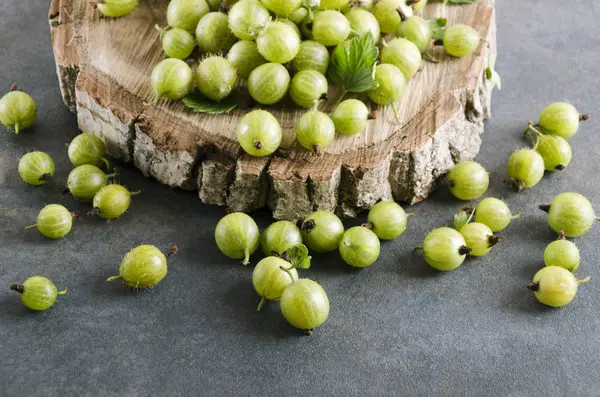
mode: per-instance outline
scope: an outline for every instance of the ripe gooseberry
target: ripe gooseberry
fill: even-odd
[[[234,212],[223,217],[218,223],[215,230],[215,239],[218,247],[223,254],[232,259],[243,259],[242,264],[247,265],[249,262],[250,255],[254,253],[259,245],[260,234],[257,225],[251,217],[244,213],[238,212]]]
[[[69,174],[67,182],[67,188],[71,195],[78,200],[86,202],[92,200],[97,192],[103,187],[107,185],[109,178],[116,176],[116,173],[106,174],[100,169],[93,165],[81,165],[72,170]]]
[[[390,64],[394,65],[401,70],[405,77],[408,79],[414,76],[420,68],[422,60],[421,57],[421,53],[417,46],[409,40],[402,38],[396,38],[387,43],[384,40],[384,46],[381,52],[381,62],[385,64]]]
[[[304,70],[314,70],[324,75],[326,74],[328,68],[330,55],[326,47],[317,41],[307,40],[301,43],[299,50],[296,56],[292,61],[292,69],[297,72]]]
[[[286,16],[289,20],[296,24],[300,24],[301,23],[306,19],[309,14],[308,9],[304,7],[300,7],[295,11],[291,13]]]
[[[530,188],[536,185],[543,178],[545,167],[543,157],[533,149],[525,148],[518,150],[511,155],[508,161],[508,176],[513,182],[513,186],[516,192],[520,191],[524,188]]]
[[[530,137],[534,145],[534,149],[543,157],[545,168],[548,171],[564,170],[570,163],[572,156],[572,151],[568,142],[563,138],[557,135],[544,135],[531,124],[529,122],[528,131],[533,131],[536,135],[537,140],[536,141],[530,133]]]
[[[503,238],[498,236],[494,236],[492,230],[484,224],[476,222],[468,223],[459,230],[460,234],[464,237],[466,244],[471,250],[467,255],[474,256],[484,256],[488,254],[491,248],[499,242]]]
[[[291,61],[298,53],[300,45],[300,39],[297,33],[285,22],[275,21],[268,24],[258,35],[256,41],[259,53],[270,62],[283,64]]]
[[[36,227],[41,234],[47,238],[56,239],[64,237],[71,231],[73,218],[79,216],[75,213],[71,213],[68,209],[61,205],[57,204],[51,204],[44,207],[38,214],[36,224],[28,226],[24,229],[28,229]]]
[[[228,12],[229,26],[234,35],[243,40],[255,40],[258,34],[269,22],[271,18],[269,12],[259,0],[240,0],[231,7]]]
[[[37,186],[45,184],[53,179],[55,171],[55,163],[49,155],[43,152],[38,151],[34,151],[28,153],[21,157],[18,164],[18,171],[23,181],[31,185]]]
[[[298,105],[305,108],[310,108],[318,104],[318,101],[327,98],[328,86],[327,80],[323,74],[313,70],[304,70],[299,72],[292,78],[289,90],[289,93],[292,100]]]
[[[388,105],[392,104],[400,99],[406,86],[406,79],[403,73],[396,66],[389,64],[381,64],[376,67],[374,79],[376,87],[369,91],[368,95],[371,100],[377,104],[382,105]],[[395,106],[391,106],[395,113],[396,111]]]
[[[227,59],[231,65],[236,70],[239,77],[245,78],[247,79],[252,71],[259,66],[267,62],[264,58],[258,51],[257,45],[254,41],[242,40],[232,46],[227,55]]]
[[[227,97],[231,93],[237,82],[237,75],[236,71],[226,58],[219,56],[210,56],[200,62],[196,70],[195,82],[198,88],[205,96],[216,101],[219,101]]]
[[[391,240],[396,238],[403,234],[407,226],[407,217],[412,214],[407,215],[402,207],[393,201],[381,201],[373,206],[368,213],[368,223],[365,225],[373,231],[377,237],[383,240]]]
[[[487,191],[489,184],[489,174],[481,165],[473,161],[464,161],[457,164],[448,174],[448,184],[452,195],[461,200],[471,200],[479,198]]]
[[[573,274],[564,268],[557,266],[547,266],[538,271],[535,275],[532,282],[526,287],[534,292],[536,299],[543,304],[553,307],[561,307],[566,305],[572,301],[577,292],[579,284],[589,281],[590,277],[578,281]]]
[[[478,32],[470,26],[462,24],[457,24],[449,27],[444,31],[443,40],[443,44],[446,51],[451,55],[455,57],[463,57],[472,54],[480,44],[481,38]]]
[[[579,250],[573,242],[564,239],[564,234],[561,233],[558,240],[551,242],[546,248],[544,252],[544,262],[546,266],[559,266],[573,273],[578,269],[580,262],[580,255]]]
[[[346,135],[352,135],[361,132],[366,128],[368,121],[375,118],[375,113],[371,113],[367,107],[362,101],[355,99],[348,99],[338,104],[331,114],[331,118],[334,123],[336,130],[340,133]]]
[[[299,39],[301,39],[302,35],[302,34],[299,28],[296,23],[292,22],[292,21],[285,17],[278,17],[274,20],[277,22],[283,23],[287,25],[293,29],[296,33]]]
[[[92,0],[91,4],[101,12],[104,16],[111,17],[115,18],[124,16],[132,12],[138,4],[138,0]]]
[[[268,9],[276,14],[280,15],[285,16],[294,12],[300,8],[302,4],[302,0],[260,0]]]
[[[351,31],[359,36],[369,33],[373,36],[374,42],[378,42],[381,34],[379,24],[377,20],[372,13],[359,7],[354,7],[344,14],[350,25]]]
[[[338,10],[348,6],[350,0],[321,0],[320,2],[319,9],[322,10]]]
[[[538,125],[545,134],[556,135],[566,139],[568,139],[576,133],[579,127],[580,122],[588,120],[590,118],[589,114],[579,114],[575,107],[565,102],[560,102],[556,103],[553,103],[545,107],[540,114]]]
[[[222,12],[209,12],[201,18],[196,27],[195,34],[198,47],[202,52],[214,53],[231,48],[237,40],[235,36],[229,27],[228,16]]]
[[[399,23],[395,33],[397,37],[406,38],[417,46],[421,53],[426,53],[433,38],[433,31],[430,26],[429,23],[419,16],[413,16]]]
[[[118,218],[126,212],[130,205],[132,195],[137,195],[141,191],[131,192],[121,185],[115,184],[108,184],[100,189],[95,195],[93,199],[93,208],[90,212],[90,215],[98,215],[107,220]]]
[[[315,110],[311,110],[301,116],[296,125],[296,139],[306,150],[313,151],[316,155],[321,155],[323,150],[327,148],[333,140],[335,136],[335,125],[329,116],[322,112]]]
[[[299,279],[291,284],[284,290],[280,300],[280,305],[282,313],[286,320],[293,326],[300,329],[306,330],[308,335],[311,335],[314,328],[321,325],[327,320],[329,313],[329,301],[327,295],[322,287],[317,283],[309,279]]]
[[[289,73],[283,65],[276,63],[266,63],[255,68],[249,75],[247,83],[249,93],[253,99],[262,104],[268,105],[277,103],[284,97],[288,90],[290,79]]]
[[[539,208],[548,213],[548,223],[553,230],[558,233],[563,232],[566,237],[577,237],[582,235],[589,230],[595,220],[600,220],[596,216],[593,208],[590,202],[581,194],[570,192],[558,194],[553,200],[550,205],[538,205]]]
[[[205,0],[171,0],[167,8],[167,24],[173,28],[182,29],[191,33],[194,32],[201,18],[210,11],[208,4]]]
[[[341,12],[332,10],[317,12],[312,23],[312,33],[313,39],[326,46],[335,46],[345,41],[348,37],[351,31],[350,24],[346,18]]]
[[[162,45],[163,50],[168,57],[184,60],[188,58],[191,54],[195,45],[195,39],[188,31],[178,28],[174,28],[167,30],[163,29],[156,25],[155,27],[159,33],[159,35]]]
[[[339,245],[342,239],[344,232],[344,227],[340,219],[333,213],[326,211],[318,211],[314,212],[300,223],[300,228],[304,242],[310,250],[321,253],[329,252],[335,250]]]
[[[82,133],[74,138],[69,145],[68,150],[68,156],[72,164],[76,167],[87,164],[99,166],[103,163],[107,168],[110,166],[108,161],[105,157],[106,153],[106,147],[104,141],[99,137],[90,133]]]
[[[122,280],[128,287],[135,289],[140,289],[151,288],[160,282],[167,275],[167,259],[178,251],[177,246],[173,246],[169,251],[165,253],[161,252],[158,248],[152,245],[140,245],[131,250],[124,256],[119,269],[119,275],[110,277],[106,281]]]
[[[475,209],[475,221],[483,224],[489,227],[494,232],[498,232],[504,229],[508,226],[512,219],[516,219],[519,218],[520,214],[512,215],[511,211],[505,203],[499,199],[490,197],[482,200],[478,203]]]
[[[426,5],[428,1],[429,0],[411,0],[410,3],[407,0],[407,4],[410,4],[414,12],[417,13],[423,10]]]
[[[361,268],[370,266],[378,259],[380,251],[380,244],[379,239],[376,234],[367,227],[360,226],[356,226],[349,229],[345,232],[339,245],[339,251],[344,262],[351,266]]]
[[[370,12],[373,8],[373,0],[351,0],[349,3],[344,6],[340,8],[340,11],[345,14],[351,10],[356,8],[360,8]]]
[[[0,122],[7,128],[12,130],[17,134],[21,131],[28,128],[34,124],[37,118],[37,107],[35,102],[32,97],[25,93],[17,90],[17,86],[13,85],[11,91],[3,96],[0,100]]]
[[[397,10],[400,9],[401,13],[407,18],[413,15],[413,12],[411,8],[407,6],[405,0],[380,0],[375,5],[373,9],[373,14],[378,21],[382,32],[385,33],[394,33],[401,20],[401,18]]]
[[[239,142],[243,149],[249,154],[253,156],[266,156],[271,154],[279,148],[282,138],[282,131],[279,123],[271,113],[263,110],[255,110],[246,114],[240,121],[236,127],[236,134]]]
[[[266,300],[270,300],[279,301],[284,291],[289,285],[298,280],[298,275],[297,270],[292,268],[290,263],[278,257],[270,256],[261,260],[254,269],[252,275],[252,281],[255,291],[261,296],[261,300],[256,311],[260,311]]]
[[[294,223],[287,221],[279,221],[274,223],[273,223],[262,233],[261,240],[261,247],[264,254],[268,256],[272,255],[276,256],[280,256],[289,249],[301,243],[302,243],[302,236],[299,228]]]
[[[21,300],[24,305],[32,310],[41,311],[45,310],[53,306],[57,300],[57,296],[63,295],[67,293],[66,287],[63,291],[58,291],[54,284],[47,278],[39,276],[33,276],[25,280],[22,285],[18,284],[12,284],[10,289],[21,294]]]
[[[170,58],[162,61],[154,67],[151,77],[151,83],[156,95],[155,101],[162,99],[176,100],[182,98],[188,94],[193,85],[193,72],[187,63],[182,60],[174,58]]]
[[[423,245],[415,249],[423,249],[426,262],[432,267],[441,271],[450,271],[455,269],[463,263],[467,254],[471,253],[471,248],[467,246],[464,238],[459,232],[454,229],[446,227],[440,227],[428,233],[424,241]]]

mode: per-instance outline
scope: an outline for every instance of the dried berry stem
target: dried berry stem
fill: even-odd
[[[259,140],[255,140],[253,143],[253,146],[258,150],[259,150],[263,147],[263,143]]]
[[[543,205],[538,205],[538,208],[543,211],[548,213],[550,210],[550,208],[551,206],[547,204],[541,204]]]
[[[266,302],[267,300],[263,297],[262,297],[257,307],[257,312],[260,312],[262,308]]]
[[[374,111],[370,113],[369,114],[367,117],[368,120],[376,120],[377,118],[377,113],[378,112]]]
[[[539,289],[539,282],[532,282],[528,284],[527,283],[527,288],[532,291],[538,291]]]
[[[408,18],[401,8],[399,6],[396,10],[398,14],[400,17],[401,21],[406,21]],[[405,3],[410,6],[412,4],[409,4],[410,0]],[[410,3],[415,3],[419,1],[413,1]]]
[[[371,230],[373,229],[373,224],[369,222],[370,223],[363,223],[361,226]]]
[[[565,238],[565,234],[563,230],[561,230],[558,235],[558,240],[564,240]]]
[[[308,336],[312,336],[313,332],[313,329],[307,329],[309,330],[305,330],[305,335]]]
[[[100,213],[100,209],[99,207],[95,207],[91,210],[87,212],[89,213],[86,213],[90,216],[93,216],[98,214]]]
[[[309,233],[315,228],[316,224],[314,220],[311,219],[307,221],[301,223],[301,227],[300,228],[308,233]]]
[[[514,182],[513,180],[513,188],[516,193],[517,193],[524,189],[525,186],[524,182],[523,182],[519,180],[515,180]]]
[[[80,212],[78,211],[73,211],[71,214],[73,220],[76,220],[80,218]]]
[[[318,156],[322,156],[323,152],[322,153],[321,146],[319,144],[315,144],[313,147],[314,154]]]
[[[491,248],[505,238],[503,236],[499,236],[491,235],[489,236],[488,237],[488,248]]]
[[[563,164],[558,164],[560,165],[555,166],[555,170],[561,171],[565,169],[567,167]]]
[[[579,121],[581,122],[589,120],[591,116],[589,115],[591,114],[582,114],[584,115],[580,115]]]
[[[173,244],[169,250],[164,253],[164,254],[166,258],[170,258],[173,255],[179,252],[177,251],[179,250],[177,245]]]
[[[46,173],[41,176],[40,175],[39,181],[43,181],[48,182],[52,181],[52,175],[48,173]]]
[[[461,246],[458,251],[459,255],[465,255],[469,254],[472,250],[472,249],[466,246]]]
[[[12,284],[10,287],[10,289],[19,293],[23,293],[24,291],[24,286],[19,284]]]

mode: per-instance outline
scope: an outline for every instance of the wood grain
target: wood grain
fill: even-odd
[[[483,43],[475,55],[458,59],[436,52],[441,59],[439,63],[424,62],[424,67],[409,82],[404,96],[397,106],[401,121],[396,123],[391,106],[372,106],[378,115],[362,133],[351,136],[338,136],[321,157],[310,154],[294,142],[294,126],[303,112],[288,104],[267,107],[280,122],[284,133],[283,147],[288,157],[254,158],[243,153],[236,141],[234,127],[247,110],[238,109],[226,115],[196,115],[179,102],[161,101],[154,106],[146,105],[154,99],[149,77],[152,69],[164,57],[154,24],[165,25],[166,2],[162,0],[143,1],[130,15],[118,19],[104,18],[84,0],[53,0],[49,14],[52,40],[61,90],[66,105],[77,114],[80,129],[103,137],[111,156],[134,164],[143,174],[169,186],[198,191],[202,202],[227,206],[236,211],[249,211],[266,206],[271,208],[276,219],[294,219],[302,217],[315,210],[330,210],[344,216],[354,216],[383,198],[414,203],[425,199],[435,186],[437,179],[451,169],[456,162],[473,158],[479,150],[484,120],[490,116],[490,89],[483,76],[489,50],[494,61],[496,28],[493,1],[484,1],[471,5],[457,6],[427,5],[425,12],[426,17],[445,17],[452,23],[464,23],[472,26],[492,44],[490,51]],[[323,109],[330,109],[339,95],[333,87]]]

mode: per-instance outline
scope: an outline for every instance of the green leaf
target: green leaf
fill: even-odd
[[[459,213],[454,216],[454,228],[459,231],[467,224],[471,221],[473,215],[473,211],[469,209],[470,211],[468,212],[464,210],[466,209],[462,209]]]
[[[375,66],[379,51],[371,34],[367,33],[360,37],[355,37],[337,46],[332,54],[328,71],[328,78],[332,84],[340,88],[346,92],[364,92],[372,89],[374,82],[373,78]]]
[[[307,247],[303,244],[299,244],[287,250],[286,253],[292,266],[292,268],[299,268],[306,269],[310,267],[311,261],[311,256],[308,255],[309,252]]]
[[[442,40],[443,38],[444,33],[445,29],[444,28],[447,24],[447,19],[445,18],[436,18],[432,19],[428,19],[427,22],[433,32],[433,39],[436,40]]]
[[[491,84],[491,88],[496,88],[501,91],[501,78],[499,74],[491,67],[488,66],[488,68],[486,68],[486,80]]]
[[[228,113],[234,109],[239,105],[238,100],[238,93],[236,89],[226,98],[218,102],[210,99],[197,90],[193,90],[192,92],[182,99],[182,102],[189,108],[198,113],[219,114]]]

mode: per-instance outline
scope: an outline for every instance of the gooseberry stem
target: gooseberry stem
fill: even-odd
[[[68,290],[66,287],[64,290],[60,291],[57,292],[57,295],[65,295],[68,291]]]
[[[518,180],[514,180],[516,181],[513,181],[513,187],[516,193],[520,192],[525,186],[525,185],[522,181]]]
[[[18,122],[14,124],[14,128],[15,134],[19,134],[20,128],[19,129],[19,124]]]
[[[170,258],[170,257],[178,252],[178,246],[174,244],[173,244],[170,249],[166,252],[164,254],[166,258]]]
[[[308,336],[312,336],[313,330],[314,329],[308,329],[306,330],[305,331],[305,335]]]
[[[289,271],[294,267],[287,268],[283,266],[280,266],[280,269],[286,272],[290,277],[293,283],[294,279],[294,278],[291,272]]]
[[[113,276],[108,278],[106,281],[109,282],[122,279],[122,276],[118,275],[117,276]]]
[[[581,284],[587,283],[587,282],[591,280],[591,276],[589,276],[585,277],[585,278],[581,280],[577,280],[578,283]]]
[[[95,208],[91,208],[93,209],[87,212],[89,213],[86,213],[90,216],[93,216],[99,214],[100,212],[100,208],[98,207],[93,207]]]
[[[413,249],[413,254],[417,251],[422,250],[425,248],[422,246],[418,246]]]
[[[118,173],[114,172],[110,174],[106,174],[106,177],[109,178],[115,177],[118,175],[116,174]]]
[[[260,312],[262,308],[266,302],[267,300],[263,297],[261,297],[261,299],[257,307],[257,312]]]
[[[243,261],[242,262],[243,265],[248,265],[250,262],[250,254],[248,249],[245,249],[244,251],[245,257]]]
[[[52,175],[48,173],[44,173],[39,179],[39,181],[44,181],[48,182],[52,181]]]
[[[30,225],[25,227],[24,229],[27,230],[32,228],[37,227],[37,224],[33,224],[35,225]]]
[[[559,233],[558,238],[556,239],[561,240],[565,240],[565,236],[566,237],[564,232],[562,229]]]
[[[583,114],[582,116],[581,114],[579,120],[580,122],[589,120],[591,116],[589,115],[591,114]]]
[[[17,91],[17,84],[15,83],[13,84],[12,85],[10,91],[12,92]]]
[[[542,205],[538,205],[538,208],[543,211],[545,212],[549,212],[551,206],[547,204],[540,204]]]
[[[400,7],[399,6],[396,10],[402,22],[406,21],[408,19],[406,15]],[[406,0],[406,5],[410,6],[419,2],[421,0],[408,0],[407,2]]]
[[[106,169],[110,168],[110,164],[106,158],[102,157],[100,160],[103,162],[106,168]]]
[[[141,190],[138,191],[132,192],[130,192],[131,197],[132,196],[139,195],[141,192]]]
[[[12,284],[10,287],[10,289],[19,293],[23,293],[24,291],[24,286],[19,284]]]
[[[461,246],[458,251],[459,255],[466,255],[468,254],[473,250],[469,247],[465,246]]]
[[[488,248],[491,248],[502,240],[505,237],[501,236],[490,235],[489,237],[488,235]]]
[[[159,33],[160,40],[162,41],[163,37],[166,32],[166,30],[162,28],[157,24],[156,23],[155,28]]]
[[[344,89],[341,95],[336,102],[333,107],[331,112],[333,112],[341,102],[347,93],[348,91]]]
[[[321,156],[323,153],[319,144],[315,144],[313,147],[314,152],[317,156]]]
[[[516,219],[520,218],[520,213],[516,213],[518,214],[511,216],[511,219]]]
[[[361,226],[366,228],[370,230],[373,228],[373,224],[369,222],[367,223],[363,223]]]
[[[532,291],[538,291],[539,289],[539,282],[532,282],[528,284],[527,283],[527,288]]]
[[[391,107],[393,111],[394,116],[396,123],[400,124],[400,122],[398,112],[395,105],[395,102],[390,102]]]

